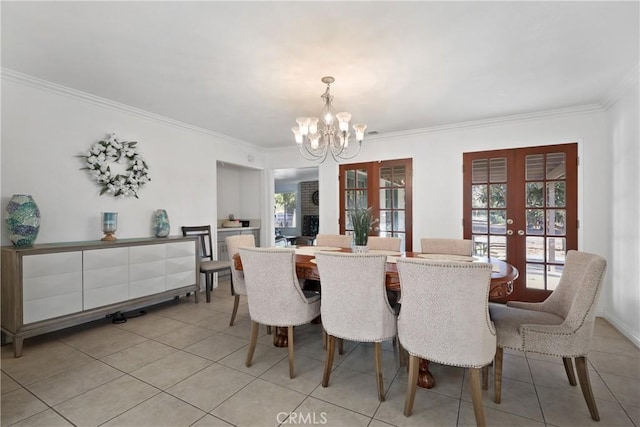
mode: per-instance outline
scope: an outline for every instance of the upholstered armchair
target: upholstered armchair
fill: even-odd
[[[352,244],[352,235],[343,235],[321,234],[316,235],[316,246],[327,246],[345,248],[351,248]]]
[[[234,304],[232,314],[229,325],[233,327],[239,305],[240,295],[245,295],[247,294],[243,271],[236,270],[233,265],[233,256],[238,253],[240,247],[255,247],[255,236],[252,234],[245,234],[243,235],[239,235],[226,237],[225,241],[229,258],[232,262],[232,266],[231,271],[233,279],[231,282],[231,293],[234,297]]]
[[[557,287],[545,301],[540,303],[533,303],[510,301],[506,305],[491,303],[489,307],[491,316],[497,332],[497,347],[494,368],[495,372],[494,379],[495,403],[501,403],[501,393],[503,349],[507,348],[522,351],[562,357],[569,382],[572,386],[576,385],[572,359],[574,359],[582,391],[592,419],[599,422],[599,415],[589,380],[586,359],[594,327],[596,306],[606,268],[606,260],[598,255],[572,250],[567,253],[563,271]]]
[[[462,239],[429,238],[428,238],[421,238],[421,252],[429,254],[446,254],[451,255],[472,256],[473,252],[473,244],[472,240]]]
[[[294,378],[294,340],[293,327],[311,322],[320,314],[320,296],[313,293],[305,294],[301,288],[296,276],[295,261],[295,250],[278,248],[240,248],[239,252],[242,260],[250,316],[252,321],[251,338],[246,361],[246,366],[251,366],[257,340],[259,324],[288,328],[288,346],[289,368],[290,377]]]
[[[405,416],[410,416],[412,412],[417,384],[420,358],[442,364],[468,368],[470,374],[472,398],[476,421],[479,426],[485,425],[485,420],[481,392],[481,368],[491,363],[495,353],[496,337],[493,325],[489,318],[488,299],[492,266],[485,263],[436,262],[411,258],[402,258],[397,261],[403,304],[398,320],[398,335],[401,345],[410,354],[408,384],[404,412]]]
[[[319,274],[322,279],[322,295],[321,314],[323,326],[328,336],[328,342],[322,386],[327,388],[332,370],[336,338],[362,342],[374,342],[375,368],[379,400],[384,402],[384,388],[382,372],[382,363],[381,342],[395,338],[397,330],[395,314],[387,299],[385,282],[386,255],[339,253],[341,252],[318,252],[316,256]]]

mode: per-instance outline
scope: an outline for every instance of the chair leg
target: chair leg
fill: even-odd
[[[234,300],[234,304],[230,322],[229,325],[229,326],[233,326],[237,314],[238,306],[239,308],[240,295],[235,295]]]
[[[503,354],[503,350],[501,347],[497,347],[494,359],[494,391],[495,393],[494,402],[498,404],[501,402],[501,390],[502,376]]]
[[[252,360],[256,345],[257,341],[259,327],[259,323],[252,320],[252,324],[251,333],[250,343],[246,360],[245,365],[248,367],[250,367],[252,363]]]
[[[594,421],[600,421],[600,419],[595,400],[591,387],[588,373],[588,369],[586,364],[586,360],[585,356],[575,357],[575,362],[577,373],[581,388],[591,416]]]
[[[481,386],[481,370],[484,368],[469,368],[470,376],[472,398],[476,423],[478,427],[482,427],[486,426],[483,404]]]
[[[290,379],[294,378],[294,335],[293,330],[294,332],[294,327],[292,326],[288,326],[288,353],[289,365],[289,369]]]
[[[272,327],[269,325],[267,325],[266,328],[267,332],[266,330],[267,335],[271,335],[272,333]]]
[[[565,369],[570,385],[575,386],[577,385],[576,379],[573,367],[573,363],[571,358],[563,357],[563,362]]]
[[[344,342],[342,338],[339,338],[338,341],[338,351],[339,355],[343,355],[344,353]]]
[[[325,357],[325,365],[323,377],[322,382],[322,387],[327,387],[333,365],[333,361],[335,348],[335,343],[336,337],[327,334],[327,340],[328,342],[327,347],[327,351]]]
[[[206,302],[210,304],[211,298],[211,294],[213,278],[213,274],[211,273],[206,273],[205,276],[205,284]]]
[[[323,327],[322,329],[322,338],[323,350],[326,350],[327,348],[327,334],[325,329]]]
[[[414,403],[417,386],[419,370],[419,365],[420,361],[419,356],[409,355],[409,360],[408,367],[409,371],[406,397],[405,401],[404,414],[407,417],[411,416]]]
[[[484,365],[486,366],[482,367],[482,390],[488,390],[488,379],[489,365]]]
[[[374,350],[375,368],[379,401],[382,402],[385,400],[384,393],[384,387],[382,369],[382,357],[381,342],[374,342]]]

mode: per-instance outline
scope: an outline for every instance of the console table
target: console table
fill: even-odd
[[[196,301],[199,287],[199,269],[198,242],[195,237],[168,237],[164,238],[147,238],[121,239],[112,242],[94,241],[42,244],[26,247],[3,246],[1,256],[2,269],[0,286],[1,294],[1,332],[13,340],[14,357],[21,357],[24,338],[35,336],[105,317],[118,311],[136,309],[192,292]]]

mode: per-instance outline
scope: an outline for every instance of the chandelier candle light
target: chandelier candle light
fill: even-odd
[[[349,139],[352,135],[349,131],[349,123],[351,119],[351,114],[347,112],[340,112],[336,114],[332,105],[333,97],[330,93],[330,84],[336,80],[328,75],[320,80],[327,85],[325,92],[321,96],[324,103],[322,110],[322,121],[320,129],[318,125],[320,120],[316,117],[299,117],[295,120],[299,125],[292,128],[298,148],[304,158],[322,163],[330,152],[334,160],[353,158],[359,153],[367,125],[362,123],[352,125],[357,143],[355,150],[349,148]],[[334,127],[337,120],[338,128]]]

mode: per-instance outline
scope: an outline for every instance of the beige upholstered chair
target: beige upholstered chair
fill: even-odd
[[[489,318],[488,302],[492,265],[484,263],[437,262],[410,258],[402,258],[397,261],[403,303],[398,321],[398,336],[401,344],[410,355],[408,385],[404,412],[405,416],[410,416],[412,412],[418,377],[419,357],[438,363],[468,368],[470,374],[472,398],[477,425],[485,425],[485,421],[481,392],[481,368],[491,363],[495,353],[496,336],[494,327]]]
[[[569,382],[572,386],[576,385],[572,359],[574,357],[578,376],[584,397],[593,420],[599,421],[599,415],[591,388],[586,361],[594,326],[596,305],[606,269],[606,260],[597,255],[572,250],[568,251],[562,275],[556,288],[543,303],[531,303],[511,301],[505,305],[491,303],[489,308],[497,333],[497,347],[495,359],[495,402],[500,403],[501,397],[502,361],[504,348],[562,357]]]
[[[255,236],[252,234],[245,234],[243,235],[239,235],[226,237],[225,240],[229,257],[232,263],[232,268],[231,270],[233,278],[231,282],[231,292],[234,297],[234,304],[231,319],[229,325],[233,327],[239,305],[240,295],[247,295],[243,271],[237,270],[233,267],[233,256],[238,253],[240,247],[255,247]]]
[[[341,235],[321,234],[316,235],[316,246],[328,246],[344,248],[351,248],[352,244],[352,236],[348,235]]]
[[[197,236],[199,240],[201,254],[200,273],[205,274],[205,285],[206,301],[210,303],[211,297],[211,293],[213,286],[213,273],[219,273],[230,272],[232,285],[233,288],[233,276],[231,275],[232,265],[230,261],[225,261],[213,260],[213,254],[211,232],[210,224],[205,226],[181,226],[183,236]]]
[[[393,339],[397,334],[396,316],[387,299],[385,283],[386,255],[339,253],[341,252],[320,252],[315,255],[322,284],[322,298],[321,311],[323,327],[328,335],[328,345],[322,386],[327,388],[332,367],[336,338],[362,342],[374,342],[375,366],[379,400],[384,402],[384,389],[382,373],[381,342]]]
[[[401,238],[397,237],[389,237],[369,236],[367,246],[372,250],[378,250],[397,251],[397,252],[401,251]]]
[[[445,254],[452,255],[473,256],[473,244],[472,240],[460,239],[427,238],[426,238],[421,238],[421,249],[422,253],[433,254]]]
[[[240,248],[239,251],[242,261],[250,316],[252,321],[251,339],[246,361],[246,367],[251,365],[257,339],[259,324],[288,328],[288,346],[289,368],[290,377],[294,378],[294,342],[293,327],[311,322],[320,314],[320,296],[314,293],[305,293],[301,288],[296,276],[295,261],[295,250],[278,248]]]

